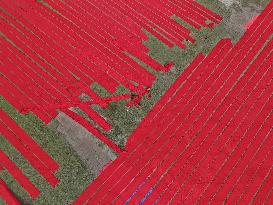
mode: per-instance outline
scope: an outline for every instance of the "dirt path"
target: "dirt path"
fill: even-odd
[[[224,4],[225,4],[225,6],[229,8],[232,4],[237,3],[240,1],[238,0],[218,0],[221,2]]]
[[[230,36],[236,38],[234,39],[238,39],[244,34],[245,30],[244,25],[261,12],[265,6],[267,4],[268,0],[220,0],[218,1],[222,2],[225,6],[231,13],[230,19],[226,20],[225,21],[225,27]]]
[[[63,113],[60,113],[56,119],[58,124],[56,129],[61,133],[62,133],[66,140],[80,157],[86,164],[89,169],[90,169],[91,173],[97,176],[102,169],[110,160],[114,160],[116,157],[110,150],[97,140],[93,137],[91,135],[87,130],[67,116]]]

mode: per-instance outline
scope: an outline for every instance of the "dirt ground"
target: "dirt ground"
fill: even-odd
[[[224,4],[225,4],[225,6],[229,8],[232,4],[240,3],[239,2],[239,0],[218,0],[221,2]]]
[[[95,176],[97,176],[105,165],[111,160],[113,160],[116,158],[115,154],[100,142],[96,139],[84,128],[76,122],[69,117],[63,113],[61,113],[56,117],[57,129],[60,133],[62,133],[65,139],[75,151],[78,155],[85,163],[89,169],[91,173]]]
[[[259,14],[263,9],[263,7],[266,3],[266,1],[250,0],[247,1],[243,0],[218,0],[221,2],[227,7],[227,9],[231,11],[231,14],[230,19],[225,21],[225,27],[228,33],[232,36],[237,38],[242,36],[245,32],[244,25],[249,21],[255,16]]]

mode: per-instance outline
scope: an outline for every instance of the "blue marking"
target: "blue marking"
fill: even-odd
[[[143,181],[138,187],[134,193],[125,201],[124,205],[127,205],[138,191],[142,188],[145,183],[145,181]]]
[[[154,188],[153,187],[149,190],[150,191],[146,193],[146,194],[138,204],[138,205],[142,205],[142,204],[151,193],[153,192]]]

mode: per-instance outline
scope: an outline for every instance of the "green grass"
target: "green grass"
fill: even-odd
[[[7,171],[0,172],[0,177],[2,177],[16,193],[18,198],[25,204],[43,204],[56,205],[71,204],[76,198],[94,178],[88,171],[84,164],[76,154],[64,140],[62,135],[57,132],[54,126],[48,127],[32,114],[22,115],[17,112],[14,108],[0,96],[0,107],[3,109],[47,151],[60,165],[57,175],[61,181],[54,190],[26,161],[1,135],[0,138],[0,149],[6,152],[13,161],[22,169],[25,174],[43,193],[33,202],[26,193],[9,174]],[[171,49],[166,46],[153,36],[149,34],[150,40],[144,43],[150,50],[149,55],[158,61],[163,64],[171,60],[175,63],[175,67],[169,73],[161,72],[157,73],[150,68],[140,62],[143,66],[156,75],[157,79],[151,89],[151,98],[144,97],[140,107],[126,107],[125,104],[128,101],[112,102],[108,108],[102,108],[98,106],[91,106],[96,110],[114,127],[110,132],[105,133],[99,128],[107,137],[123,148],[128,137],[147,113],[181,73],[185,68],[195,57],[200,52],[209,53],[219,40],[225,37],[230,37],[235,43],[240,36],[236,35],[229,36],[228,32],[225,28],[225,24],[229,19],[231,12],[224,7],[220,2],[212,0],[198,0],[201,4],[223,16],[223,21],[212,29],[206,29],[198,30],[191,28],[193,35],[196,40],[195,44],[186,43],[187,49],[181,49],[175,46]],[[90,86],[103,97],[112,96],[106,90],[97,84]],[[120,86],[114,95],[126,93],[130,92],[124,88]],[[172,17],[180,23],[187,27],[189,26],[176,17]],[[264,1],[260,0],[262,6]],[[4,203],[0,200],[0,205]],[[247,0],[242,1],[247,3]]]
[[[140,64],[152,73],[156,75],[157,79],[151,89],[151,100],[146,97],[141,101],[141,107],[126,107],[124,106],[127,101],[123,102],[112,102],[109,107],[105,109],[96,106],[95,108],[100,114],[106,118],[113,127],[111,131],[104,134],[110,139],[123,148],[127,139],[140,122],[148,112],[186,67],[195,57],[200,52],[209,53],[219,40],[228,36],[224,26],[225,20],[229,19],[230,11],[226,10],[224,6],[216,1],[199,0],[199,2],[215,12],[220,13],[223,17],[223,22],[217,25],[212,29],[203,28],[202,30],[198,30],[191,27],[183,22],[175,16],[173,18],[180,23],[191,30],[194,38],[196,39],[196,43],[192,44],[186,42],[187,47],[186,49],[182,49],[176,46],[170,49],[156,38],[148,33],[149,41],[143,43],[150,49],[149,55],[162,64],[164,64],[171,60],[175,63],[175,69],[173,69],[169,72],[156,72],[141,62],[134,58]],[[110,96],[104,89],[97,85],[91,86],[103,97]],[[125,90],[114,94],[129,93],[129,91]],[[231,37],[234,42],[237,40],[236,36]]]
[[[24,204],[28,204],[31,202],[38,205],[43,204],[55,205],[62,204],[71,204],[75,199],[94,178],[88,171],[85,165],[81,161],[59,133],[53,131],[46,126],[32,114],[23,115],[19,114],[16,110],[1,97],[0,98],[0,107],[6,111],[28,134],[32,136],[34,140],[40,144],[43,148],[46,151],[59,163],[60,167],[56,174],[61,181],[56,188],[52,188],[30,165],[1,135],[0,138],[0,147],[16,164],[24,173],[43,193],[33,202],[28,195],[6,171],[0,172],[0,177],[4,179],[11,188],[16,192],[17,196],[22,202]]]

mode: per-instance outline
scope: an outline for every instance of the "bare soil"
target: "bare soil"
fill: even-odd
[[[82,160],[86,165],[89,168],[90,172],[96,176],[98,175],[105,165],[116,158],[115,154],[112,152],[104,145],[96,139],[84,128],[76,122],[69,117],[63,113],[61,113],[57,116],[56,120],[58,124],[56,130],[63,134],[65,139],[71,146],[77,154]]]
[[[263,9],[265,4],[266,4],[266,0],[265,1],[259,0],[218,0],[223,3],[231,13],[230,19],[225,21],[225,27],[227,31],[230,35],[236,39],[240,38],[245,32],[246,31],[244,27],[244,25],[248,22],[255,16],[260,13]]]
[[[229,8],[232,4],[237,3],[240,1],[238,0],[218,0],[221,2],[224,4],[225,4],[225,6]]]

